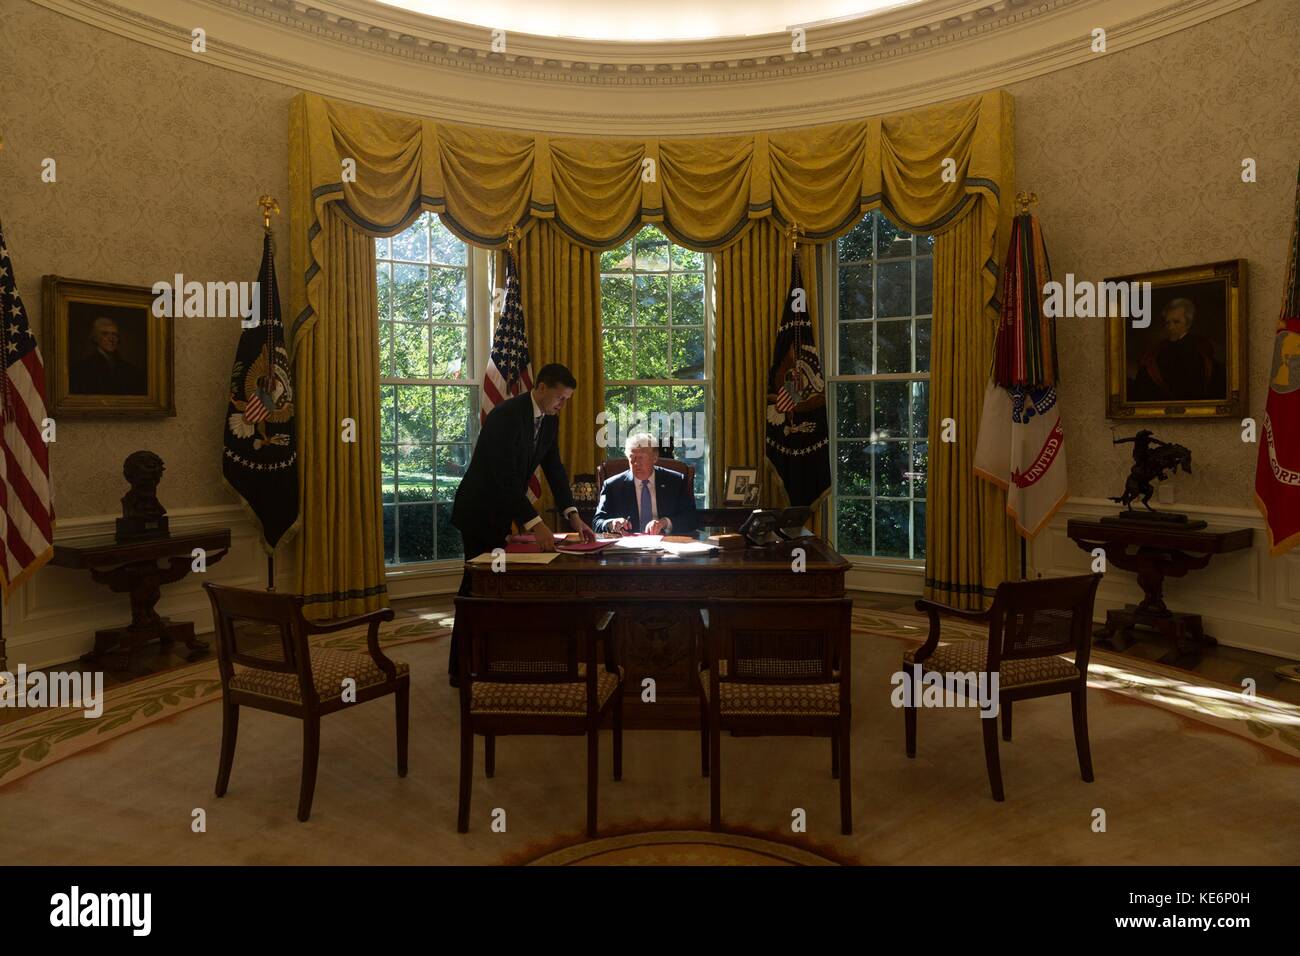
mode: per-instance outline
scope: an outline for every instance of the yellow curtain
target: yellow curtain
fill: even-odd
[[[541,221],[518,241],[521,289],[530,353],[534,374],[544,365],[555,361],[568,366],[579,384],[560,418],[560,454],[571,478],[577,473],[594,473],[598,459],[596,414],[604,409],[604,373],[601,343],[599,254],[570,242],[553,222]],[[543,479],[542,509],[553,508],[553,495]]]
[[[305,615],[317,619],[348,616],[387,606],[384,566],[379,442],[378,319],[373,239],[350,227],[336,207],[325,209],[323,273],[327,276],[320,314],[308,333],[300,337],[294,358],[299,436],[301,525],[295,546]]]
[[[585,138],[468,127],[371,109],[302,93],[291,104],[291,342],[299,349],[341,292],[373,281],[373,264],[330,256],[343,220],[369,235],[393,235],[424,210],[436,211],[455,235],[478,245],[500,248],[512,223],[521,229],[521,267],[536,362],[567,359],[580,379],[580,401],[563,430],[567,465],[576,472],[595,465],[588,429],[601,402],[598,268],[590,252],[615,247],[644,223],[658,223],[677,243],[719,255],[717,381],[715,412],[720,431],[718,482],[727,464],[764,462],[758,392],[762,390],[789,265],[779,233],[794,223],[809,241],[804,282],[815,297],[813,243],[831,241],[851,229],[864,213],[879,208],[910,231],[936,234],[936,329],[948,328],[949,344],[933,343],[932,377],[964,397],[973,379],[981,385],[991,346],[969,327],[988,315],[1009,230],[1013,181],[1012,102],[1003,90],[900,114],[818,127],[714,137]],[[998,534],[986,538],[982,572],[958,554],[973,511],[965,503],[984,494],[968,490],[969,456],[964,448],[937,455],[927,521],[933,595],[983,593],[1006,560]],[[979,408],[953,399],[972,447]],[[967,351],[959,344],[972,334],[978,338]],[[769,472],[766,488],[775,495],[775,479]]]
[[[765,442],[766,429],[767,377],[772,361],[778,323],[790,285],[792,262],[790,237],[769,219],[758,222],[733,244],[714,255],[716,346],[714,356],[715,369],[711,501],[722,504],[726,469],[734,467],[757,467],[760,471],[762,504],[769,506],[786,506],[789,500],[767,458]],[[818,328],[818,247],[811,243],[800,243],[800,267],[814,329]]]
[[[982,236],[994,211],[983,205],[934,240],[934,285],[928,427],[929,443],[925,597],[960,608],[978,610],[988,605],[999,582],[1018,574],[1017,536],[1006,514],[1005,492],[989,482],[978,480],[973,471],[974,454],[998,316],[988,299],[989,279],[995,277],[994,266],[984,256]]]

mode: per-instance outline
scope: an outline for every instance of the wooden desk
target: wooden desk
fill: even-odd
[[[161,585],[179,580],[190,572],[195,548],[206,550],[206,565],[210,567],[224,557],[230,546],[230,529],[209,527],[163,538],[120,543],[111,535],[70,543],[56,543],[50,564],[68,568],[86,568],[96,582],[107,585],[112,591],[129,593],[132,618],[130,624],[95,631],[95,649],[82,659],[93,666],[125,671],[130,665],[131,652],[137,647],[157,638],[164,648],[179,639],[190,651],[189,659],[193,660],[207,653],[208,645],[196,639],[192,622],[172,622],[155,612]],[[166,560],[166,566],[159,566],[158,560]]]
[[[723,507],[721,508],[697,508],[697,526],[701,529],[719,529],[729,531],[736,531],[755,509],[747,507]],[[562,532],[570,528],[560,509],[552,508],[551,513],[555,520],[551,523],[552,527]],[[578,512],[581,519],[589,525],[594,521],[595,507],[588,505],[578,505]]]
[[[1247,528],[1226,531],[1209,528],[1194,531],[1154,526],[1126,525],[1071,518],[1067,524],[1067,534],[1082,549],[1089,552],[1098,547],[1104,551],[1107,565],[1135,572],[1145,595],[1142,603],[1107,612],[1106,628],[1096,637],[1096,643],[1106,646],[1128,647],[1127,631],[1138,626],[1148,627],[1173,640],[1173,649],[1159,660],[1164,663],[1193,668],[1200,659],[1202,648],[1216,644],[1215,639],[1204,634],[1200,615],[1171,611],[1163,600],[1163,581],[1166,576],[1183,577],[1190,571],[1206,567],[1213,555],[1248,548],[1252,543],[1253,529]]]
[[[699,729],[699,716],[696,664],[702,629],[698,609],[711,598],[783,599],[843,597],[848,562],[819,537],[810,536],[761,549],[751,548],[683,558],[626,553],[586,556],[562,554],[547,565],[517,565],[497,574],[486,564],[469,564],[473,596],[511,599],[564,598],[588,601],[597,607],[616,611],[614,638],[618,662],[626,668],[625,726],[630,728]],[[656,703],[642,702],[642,681],[649,676],[655,680]],[[804,548],[807,568],[800,573],[792,570],[794,548]]]

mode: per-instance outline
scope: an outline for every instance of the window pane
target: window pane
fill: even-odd
[[[851,231],[837,241],[838,258],[842,262],[870,260],[872,251],[873,216],[869,215],[861,220]]]
[[[862,266],[841,266],[839,270],[838,285],[839,316],[842,321],[872,318],[874,314],[872,295],[872,268],[869,264]]]
[[[927,315],[931,313],[932,309],[933,277],[932,270],[933,259],[928,258],[921,258],[916,260],[916,315]]]
[[[432,262],[461,266],[466,263],[467,255],[467,245],[452,234],[442,223],[439,217],[427,213],[430,220],[430,245]]]
[[[877,267],[877,317],[899,317],[912,315],[912,261],[882,262]]]
[[[430,270],[431,301],[430,318],[434,322],[451,324],[466,322],[466,301],[465,272],[459,269],[445,268],[434,268]]]
[[[875,372],[881,374],[907,372],[912,371],[912,323],[908,321],[876,322],[877,347]]]
[[[467,377],[468,368],[467,355],[467,328],[463,326],[434,326],[430,329],[433,359],[430,369],[432,377],[453,379]]]
[[[600,268],[602,272],[631,271],[633,267],[632,250],[632,243],[630,239],[618,248],[601,253]]]
[[[379,339],[380,373],[381,377],[393,377],[393,351],[392,344],[393,330],[392,323],[380,321],[379,326]]]
[[[396,407],[395,386],[380,386],[380,443],[392,443],[396,441]]]
[[[640,378],[661,379],[670,377],[668,349],[668,329],[639,329],[634,330],[636,354],[635,375],[630,377]]]
[[[422,215],[410,228],[392,238],[392,259],[427,262],[429,248],[426,217]]]
[[[675,244],[671,248],[671,255],[672,267],[674,271],[701,271],[704,267],[704,258],[702,253],[696,252]]]
[[[673,355],[671,363],[673,367],[671,378],[682,379],[703,378],[705,370],[704,341],[704,328],[692,328],[680,329],[674,328],[672,332]]]
[[[415,322],[427,321],[429,308],[428,268],[423,266],[399,264],[393,264],[393,318]]]
[[[839,353],[839,374],[852,375],[872,374],[872,336],[873,324],[869,322],[840,324]]]
[[[675,274],[671,277],[672,293],[672,321],[674,325],[694,325],[703,326],[705,321],[704,300],[704,277],[702,273]]]
[[[396,499],[396,485],[397,481],[396,470],[396,447],[391,445],[381,446],[381,483],[382,489],[381,496],[384,503],[393,503]]]
[[[633,281],[631,276],[601,276],[601,306],[602,322],[605,328],[613,326],[629,326],[633,324]]]
[[[669,241],[665,235],[652,226],[646,226],[637,235],[635,242],[635,266],[638,272],[666,272],[669,267]]]
[[[433,422],[432,387],[423,385],[397,386],[397,440],[406,443],[431,443],[433,439]]]
[[[880,556],[900,557],[905,558],[910,557],[910,504],[906,501],[895,501],[877,500],[875,504],[875,555]]]
[[[429,326],[407,323],[394,323],[394,360],[393,365],[396,378],[421,378],[428,377],[430,372],[429,359]]]
[[[437,528],[436,542],[437,546],[437,556],[439,560],[457,559],[464,558],[463,545],[460,533],[451,523],[452,504],[446,503],[440,503],[436,506]]]
[[[864,441],[839,441],[837,445],[837,483],[836,487],[838,495],[871,495],[871,445]]]
[[[375,241],[376,259],[386,259],[391,258],[390,253],[390,246],[388,238],[377,238]]]
[[[840,552],[845,554],[872,555],[871,532],[872,504],[870,500],[850,500],[841,500],[837,509],[837,545]]]
[[[926,536],[926,503],[923,499],[914,502],[912,506],[914,519],[913,532],[914,547],[913,554],[914,559],[924,559],[926,552],[925,544]]]
[[[457,490],[470,461],[471,449],[468,444],[436,445],[436,496],[439,501],[449,502],[453,501]]]
[[[636,377],[633,355],[633,330],[604,328],[602,335],[604,365],[606,378],[615,381],[632,379]]]
[[[913,382],[911,386],[910,402],[911,406],[912,436],[917,437],[926,437],[928,433],[928,382]]]
[[[872,384],[874,395],[874,411],[873,430],[878,440],[907,437],[910,382],[876,382]]]
[[[398,558],[399,562],[413,562],[433,560],[435,556],[434,541],[434,504],[424,504],[398,506],[398,517],[399,537]]]
[[[383,522],[385,563],[393,563],[395,555],[396,535],[395,518],[396,510],[395,506],[387,505],[383,507]]]
[[[912,252],[911,236],[884,217],[877,215],[877,258],[883,259],[910,256]]]
[[[909,497],[910,489],[905,473],[909,470],[910,461],[908,443],[899,441],[877,442],[872,447],[876,453],[876,466],[874,492],[877,496],[892,497]]]
[[[471,429],[471,389],[457,386],[445,386],[437,388],[436,401],[436,440],[440,443],[469,441]]]
[[[846,383],[835,383],[836,407],[836,430],[839,438],[868,438],[871,430],[871,410],[870,405],[871,383]]]
[[[398,445],[397,450],[397,477],[399,502],[426,502],[434,499],[433,480],[432,449],[430,445]]]
[[[669,277],[662,275],[646,276],[638,275],[635,280],[636,298],[636,317],[635,321],[637,326],[666,326],[668,322],[669,303],[668,296],[668,287]]]
[[[377,283],[377,298],[379,309],[380,321],[392,319],[392,290],[391,263],[384,262],[377,265],[376,279]]]
[[[924,500],[927,493],[927,484],[926,479],[928,468],[928,442],[924,441],[912,442],[911,461],[912,497]]]
[[[916,371],[921,372],[927,372],[930,368],[930,333],[931,319],[917,319],[916,323]]]

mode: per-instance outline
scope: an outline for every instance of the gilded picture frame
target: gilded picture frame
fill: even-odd
[[[153,315],[154,292],[149,288],[47,275],[42,280],[43,339],[42,343],[48,381],[47,403],[50,414],[56,418],[82,419],[175,416],[173,318]]]
[[[1246,280],[1246,260],[1238,259],[1105,279],[1107,283],[1151,283],[1150,325],[1136,329],[1133,316],[1107,315],[1106,331],[1107,418],[1119,420],[1189,420],[1242,419],[1248,410]]]

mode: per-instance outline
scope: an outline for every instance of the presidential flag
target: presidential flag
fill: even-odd
[[[808,297],[802,283],[797,253],[793,260],[791,284],[778,327],[773,359],[767,382],[766,428],[766,454],[784,487],[791,506],[812,506],[830,490],[830,450],[824,378],[808,309]]]
[[[47,447],[42,433],[46,425],[44,364],[18,290],[3,231],[0,225],[0,323],[3,327],[4,368],[0,399],[2,411],[0,479],[0,579],[6,597],[52,557],[54,514]]]
[[[974,461],[975,473],[1007,491],[1007,512],[1014,520],[1018,532],[1027,539],[1036,536],[1068,497],[1065,442],[1057,396],[1058,371],[1054,322],[1043,311],[1044,284],[1051,280],[1050,265],[1038,220],[1025,212],[1014,220],[1003,281],[1001,318],[995,341],[993,369],[986,389]]]
[[[485,421],[489,412],[503,401],[534,388],[518,276],[512,253],[505,251],[505,291],[503,305],[495,332],[488,365],[484,375],[480,406],[480,426]],[[529,478],[528,497],[535,504],[541,496],[540,469]]]
[[[259,525],[264,551],[272,554],[279,542],[297,528],[299,502],[292,377],[286,345],[274,265],[272,236],[268,228],[264,240],[263,256],[258,279],[259,322],[242,331],[232,372],[224,438],[222,472],[227,485],[241,497]]]
[[[1260,437],[1255,490],[1257,506],[1266,519],[1272,556],[1281,555],[1300,543],[1300,180],[1298,176],[1295,213],[1288,256],[1281,312],[1275,333],[1262,433]]]

